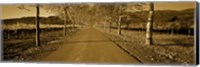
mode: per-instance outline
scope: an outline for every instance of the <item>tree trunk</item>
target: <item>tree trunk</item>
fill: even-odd
[[[174,33],[174,28],[172,28],[171,31],[171,35],[175,34]]]
[[[171,34],[171,29],[169,29],[171,28],[167,29],[168,34]]]
[[[150,5],[150,8],[148,21],[146,27],[147,25],[146,34],[146,44],[148,45],[152,45],[153,44],[152,39],[152,32],[153,26],[153,22],[154,16],[153,18],[154,12],[154,4],[152,3],[148,4]]]
[[[111,22],[109,22],[109,32],[111,32]]]
[[[40,36],[38,35],[40,35],[39,22],[40,18],[39,17],[39,4],[37,4],[36,9],[36,23],[35,21],[36,25],[36,46],[40,46]]]
[[[8,39],[11,39],[11,33],[6,34],[8,35]]]
[[[121,16],[119,16],[118,23],[118,35],[121,35]]]
[[[104,23],[104,29],[106,32],[106,23]]]
[[[176,29],[176,34],[179,34],[179,29]]]
[[[192,31],[189,27],[188,31],[188,35],[189,37],[192,33]]]
[[[73,21],[73,30],[74,32],[76,28],[75,24],[76,24],[74,19],[72,19]]]
[[[63,30],[64,28],[63,33],[64,38],[66,35],[66,29],[67,19],[66,15],[67,17],[67,8],[65,8],[64,11],[64,26]]]

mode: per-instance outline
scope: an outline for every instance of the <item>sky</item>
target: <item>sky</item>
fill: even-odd
[[[195,6],[195,2],[158,2],[156,3],[155,4],[155,8],[154,6],[155,10],[181,10],[190,8],[194,8]]]
[[[27,6],[25,7],[31,11],[24,10],[20,10],[22,9],[17,8],[17,5],[10,5],[12,4],[8,5],[8,4],[6,5],[0,5],[0,13],[1,11],[0,15],[1,13],[0,19],[3,19],[16,18],[31,16],[35,16],[36,15],[35,11],[36,13],[36,9],[33,7]],[[195,2],[156,2],[154,6],[155,10],[181,10],[190,8],[194,8],[195,6]],[[45,17],[46,17],[54,15],[55,14],[50,13],[43,9],[40,9],[40,16]],[[145,8],[148,9],[148,7]]]
[[[1,12],[2,16],[3,17],[0,17],[2,19],[17,18],[31,16],[36,16],[36,8],[32,6],[24,6],[26,7],[24,8],[29,9],[27,10],[23,9],[19,9],[19,7],[18,9],[19,5],[1,5],[1,10],[2,14]],[[50,16],[55,15],[51,13],[46,11],[47,10],[45,10],[41,8],[40,11],[40,16],[45,17],[46,17]],[[29,11],[28,10],[29,10],[31,10]]]

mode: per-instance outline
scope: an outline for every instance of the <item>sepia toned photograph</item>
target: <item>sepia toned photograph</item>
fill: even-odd
[[[96,2],[83,3],[58,3],[16,4],[0,4],[1,12],[0,16],[2,33],[2,49],[2,62],[14,62],[47,63],[58,63],[97,64],[128,64],[141,65],[145,64],[162,65],[196,65],[196,33],[196,2],[124,2],[94,3]]]

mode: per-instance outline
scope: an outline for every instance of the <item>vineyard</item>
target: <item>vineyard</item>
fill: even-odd
[[[31,24],[16,23],[18,24],[6,25],[2,25],[3,27],[3,31],[4,39],[7,40],[5,39],[19,38],[23,38],[29,36],[31,33],[33,35],[35,31],[35,25]],[[40,32],[45,32],[54,31],[58,31],[63,29],[63,25],[48,24],[40,24]],[[67,25],[68,28],[72,28],[72,25]],[[75,26],[78,27],[78,25]]]
[[[3,42],[4,46],[3,45],[4,51],[4,60],[14,59],[15,60],[29,60],[31,59],[29,58],[33,56],[28,56],[28,55],[33,54],[34,51],[38,50],[43,51],[44,46],[46,46],[46,48],[48,48],[47,45],[48,44],[55,41],[55,42],[61,40],[59,39],[63,37],[63,26],[61,25],[43,24],[41,24],[40,28],[40,32],[41,42],[43,47],[40,47],[40,49],[37,49],[37,47],[35,47],[35,28],[33,24],[29,24],[17,23],[18,24],[7,25],[3,25],[3,34],[4,38]],[[76,29],[69,25],[67,27],[67,33],[68,37],[70,35],[78,29],[74,30]],[[54,47],[48,46],[55,49],[57,47]],[[28,53],[26,52],[29,51]],[[25,56],[27,57],[24,57]]]

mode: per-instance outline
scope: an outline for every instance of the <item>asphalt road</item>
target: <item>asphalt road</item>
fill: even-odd
[[[59,48],[59,49],[52,53],[48,56],[43,59],[41,59],[41,61],[50,62],[58,62],[75,63],[94,63],[117,64],[138,64],[139,62],[131,56],[129,55],[121,49],[114,43],[107,38],[103,33],[98,30],[94,28],[87,28],[73,35],[70,39],[71,40],[66,40],[63,45],[63,46]]]

